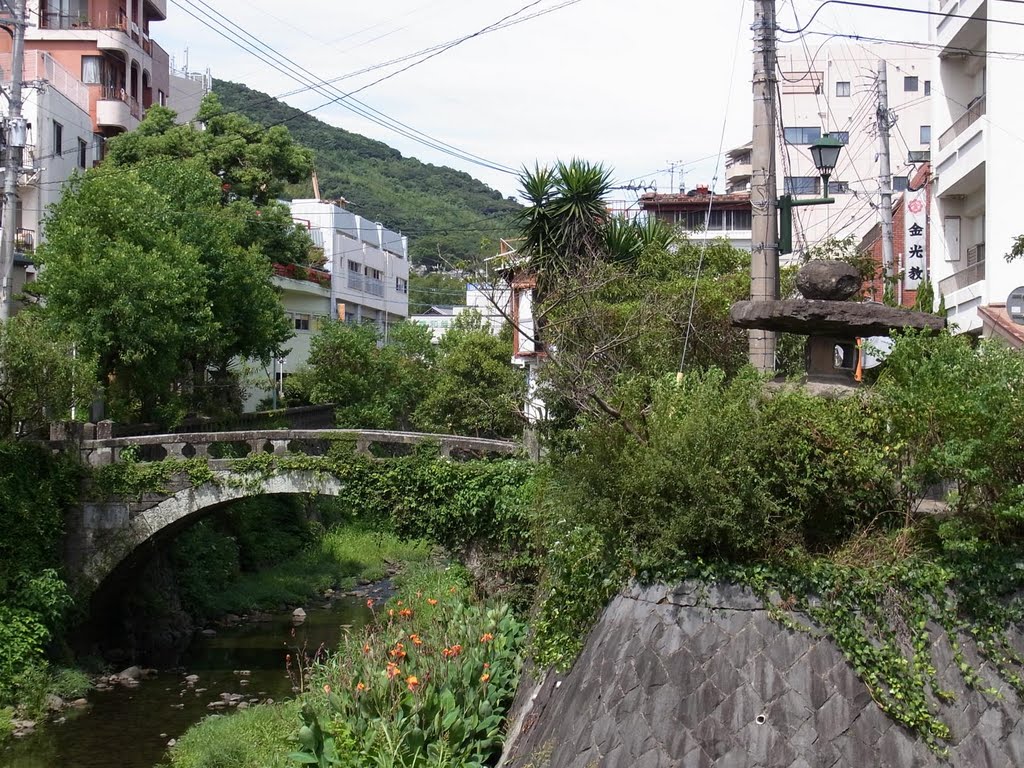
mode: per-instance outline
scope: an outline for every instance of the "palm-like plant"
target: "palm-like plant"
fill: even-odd
[[[567,163],[559,162],[554,168],[535,166],[533,171],[525,169],[521,175],[522,193],[528,204],[519,215],[519,223],[523,236],[523,251],[529,256],[531,268],[536,271],[539,281],[545,282],[560,275],[573,273],[579,268],[605,256],[605,231],[609,216],[604,199],[611,189],[611,172],[602,165],[575,159]]]

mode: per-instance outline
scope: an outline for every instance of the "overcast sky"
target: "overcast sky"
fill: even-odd
[[[578,156],[610,165],[617,180],[655,181],[662,192],[669,189],[668,163],[683,160],[687,187],[713,180],[716,160],[693,161],[718,153],[723,134],[725,150],[750,139],[753,2],[747,0],[580,0],[557,10],[469,40],[360,93],[357,97],[377,110],[439,140],[497,164],[514,168]],[[204,0],[170,0],[167,20],[153,29],[154,38],[183,66],[187,48],[189,66],[278,96],[301,85],[228,41],[186,13],[186,7],[209,20],[215,11],[322,79],[331,79],[471,34],[525,7],[531,0],[378,0],[374,2],[343,0]],[[458,159],[413,141],[336,105],[315,111],[322,120],[385,142],[409,156],[462,169],[511,196],[518,191],[515,176]],[[927,40],[927,16],[827,5],[809,30]],[[780,0],[779,24],[786,29],[803,25],[819,5],[819,0]],[[404,62],[341,81],[337,86],[349,92],[412,63]],[[296,108],[311,109],[329,100],[322,94],[305,92],[285,99]],[[514,19],[564,4],[565,0],[538,0]],[[906,0],[907,7],[928,8],[927,0]],[[811,37],[815,47],[825,38]]]

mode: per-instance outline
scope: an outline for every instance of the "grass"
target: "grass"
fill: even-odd
[[[300,603],[312,595],[321,593],[328,588],[349,587],[359,580],[377,581],[386,575],[389,563],[417,563],[426,561],[432,555],[430,546],[422,542],[403,541],[395,536],[357,527],[340,527],[326,532],[317,543],[295,557],[260,572],[243,574],[235,581],[212,595],[206,609],[213,616],[257,610],[273,610],[281,606]]]
[[[170,764],[174,768],[284,768],[297,765],[286,758],[293,748],[291,738],[299,725],[298,714],[300,706],[297,701],[258,706],[226,716],[210,716],[189,729],[169,752]]]

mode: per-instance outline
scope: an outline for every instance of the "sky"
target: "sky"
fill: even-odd
[[[511,21],[553,9],[520,23],[481,34],[399,72],[420,57],[344,79],[336,86],[346,92],[365,87],[355,97],[387,116],[490,164],[514,169],[578,157],[608,165],[618,184],[655,184],[662,193],[682,183],[724,185],[724,161],[713,157],[750,139],[753,2],[746,0],[385,0],[358,3],[349,0],[169,0],[167,20],[152,28],[153,37],[172,55],[177,66],[200,72],[209,67],[216,78],[235,81],[277,96],[315,80],[302,72],[295,78],[248,53],[189,14],[274,48],[281,57],[327,81],[478,32],[509,16]],[[450,155],[392,131],[335,104],[312,113],[324,121],[379,140],[425,162],[451,166],[467,172],[508,196],[519,191],[515,174]],[[808,30],[927,41],[927,16],[827,4]],[[794,29],[808,22],[821,0],[779,0],[779,27]],[[335,95],[306,91],[284,99],[296,108],[314,110]],[[907,7],[928,8],[927,0],[904,0]],[[636,192],[623,190],[622,199],[635,199]]]

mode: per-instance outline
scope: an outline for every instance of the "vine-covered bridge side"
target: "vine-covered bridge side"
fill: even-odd
[[[329,473],[277,467],[266,473],[238,470],[236,460],[255,456],[324,455],[337,443],[348,443],[355,453],[382,460],[436,447],[438,458],[452,460],[516,455],[522,451],[517,442],[436,434],[358,430],[267,430],[212,433],[173,434],[118,438],[106,437],[59,443],[64,450],[77,450],[86,464],[98,468],[129,460],[141,462],[181,459],[204,459],[211,472],[195,484],[186,473],[177,474],[158,492],[144,492],[136,496],[84,500],[68,514],[65,553],[70,578],[86,591],[91,591],[143,545],[153,539],[187,527],[199,517],[239,499],[263,495],[308,494],[339,495],[345,486]]]

